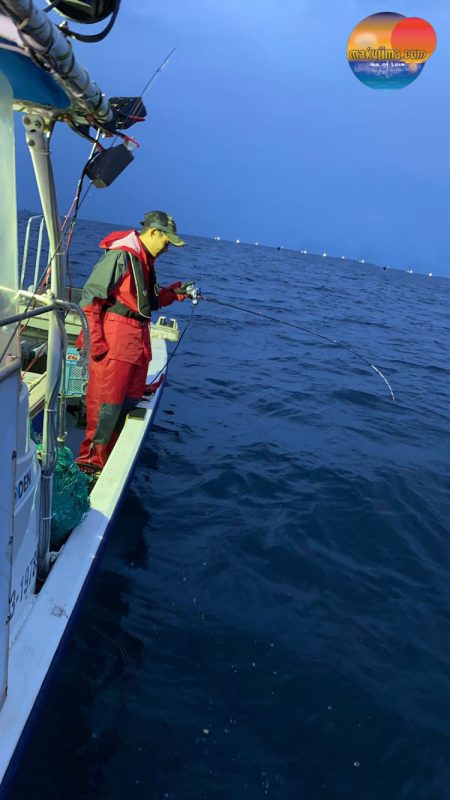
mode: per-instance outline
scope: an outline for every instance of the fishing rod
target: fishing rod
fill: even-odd
[[[69,251],[79,211],[84,204],[89,194],[93,184],[91,179],[82,197],[81,195],[82,189],[88,167],[95,155],[98,147],[102,147],[99,142],[101,131],[98,127],[95,138],[87,137],[92,140],[93,144],[88,160],[84,166],[77,184],[76,193],[70,209],[66,216],[61,233],[61,238],[58,247],[62,240],[65,227],[73,208],[75,209],[69,224],[66,239],[66,270],[70,279],[69,266]],[[135,104],[130,113],[131,117],[135,113],[142,99],[159,73],[163,70],[178,47],[174,47],[154,71],[136,99]],[[116,132],[111,146],[113,146],[118,137]],[[50,264],[46,269],[46,273],[50,269]],[[45,278],[45,272],[43,278]]]
[[[179,48],[174,47],[168,54],[154,71],[146,83],[136,99],[135,103],[130,112],[130,116],[133,116],[139,107],[139,105],[145,95],[148,91],[151,85],[158,75],[165,67],[174,53]],[[84,203],[92,187],[92,181],[90,181],[88,186],[85,191],[84,195],[78,203],[77,207],[78,211]],[[117,133],[114,137],[111,147],[113,146],[117,139]],[[91,159],[93,154],[92,152],[90,157]],[[95,148],[93,148],[93,152],[95,152]]]
[[[66,271],[68,266],[69,251],[79,211],[84,204],[88,196],[92,186],[91,180],[82,197],[81,194],[87,168],[90,162],[94,157],[97,147],[101,147],[99,140],[101,131],[98,127],[95,139],[92,137],[93,145],[88,160],[83,168],[82,172],[78,181],[75,195],[70,208],[65,218],[58,241],[53,254],[49,254],[48,263],[39,277],[39,287],[44,282],[50,269],[52,261],[66,235]],[[174,47],[154,71],[144,86],[132,110],[132,114],[137,109],[139,103],[147,92],[159,73],[163,70],[178,47]],[[20,323],[18,323],[12,333],[0,357],[0,361],[3,358],[15,335]],[[55,2],[49,2],[49,6],[45,11],[49,11],[58,6],[61,0],[55,0]],[[121,0],[118,0],[116,10],[113,16],[114,20],[117,15]],[[33,300],[31,297],[28,301],[25,311],[28,311]],[[65,235],[65,230],[66,225],[69,227]],[[117,133],[113,141],[113,145],[117,138]]]
[[[166,57],[161,63],[155,70],[145,85],[143,89],[140,94],[140,99],[142,100],[148,90],[150,86],[156,78],[158,74],[162,71],[174,53],[178,49],[175,46],[169,53]]]
[[[393,401],[397,400],[395,394],[391,385],[381,370],[372,363],[369,359],[362,355],[350,345],[339,341],[293,322],[270,316],[261,312],[252,310],[233,304],[203,295],[200,290],[187,286],[185,290],[187,294],[195,299],[199,299],[236,310],[259,317],[278,324],[287,326],[322,339],[334,345],[350,351],[353,355],[366,364],[382,379],[388,388]]]

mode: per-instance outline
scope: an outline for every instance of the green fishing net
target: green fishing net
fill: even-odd
[[[89,477],[80,471],[74,462],[72,451],[66,446],[57,449],[57,462],[53,477],[51,540],[51,549],[57,549],[65,542],[69,534],[82,520],[90,508],[89,491],[90,481]],[[36,448],[38,455],[42,449],[42,444],[38,442]]]

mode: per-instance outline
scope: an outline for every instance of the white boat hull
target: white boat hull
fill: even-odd
[[[164,383],[150,399],[141,401],[137,413],[128,417],[123,430],[108,461],[91,493],[91,508],[85,518],[70,534],[39,594],[31,596],[26,617],[10,642],[8,693],[0,714],[0,782],[10,768],[7,778],[11,777],[13,756],[36,707],[37,701],[63,642],[89,579],[98,564],[102,548],[131,476],[147,433],[153,421],[163,388]],[[163,369],[167,359],[166,342],[156,338],[152,343],[153,356],[148,375],[149,382]]]

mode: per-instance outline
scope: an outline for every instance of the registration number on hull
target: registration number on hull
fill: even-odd
[[[12,619],[17,608],[23,600],[27,599],[34,589],[37,570],[37,550],[36,550],[29,562],[25,570],[21,576],[17,586],[12,589],[10,597],[10,606],[9,619]]]

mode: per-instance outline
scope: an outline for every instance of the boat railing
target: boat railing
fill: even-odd
[[[25,301],[26,305],[16,314],[0,317],[0,328],[12,325],[19,326],[23,323],[27,324],[28,320],[55,312],[60,343],[60,360],[57,379],[60,383],[59,390],[59,421],[57,438],[59,443],[63,443],[65,438],[65,408],[66,398],[65,377],[67,346],[68,339],[65,328],[65,320],[70,313],[69,328],[73,326],[73,317],[74,313],[80,320],[80,327],[83,334],[78,365],[81,369],[81,373],[87,379],[90,345],[90,330],[84,312],[77,303],[55,298],[50,290],[43,294],[38,294],[25,290],[16,291],[0,286],[0,292],[7,292],[14,295],[14,301]],[[46,340],[39,349],[39,356],[46,352],[48,344]],[[46,327],[48,333],[49,327],[48,323]],[[47,385],[44,381],[42,388]]]
[[[4,286],[0,286],[0,293],[4,292],[13,295],[15,300],[25,299],[29,301],[28,306],[33,302],[41,307],[30,309],[28,307],[14,315],[0,317],[0,327],[15,323],[56,310],[70,312],[75,312],[80,318],[84,335],[89,342],[89,330],[85,315],[81,308],[77,303],[61,299],[55,298],[50,290],[40,295],[30,290],[19,289],[17,291]]]
[[[38,549],[38,575],[43,580],[50,569],[50,547],[52,508],[52,487],[53,475],[57,461],[57,450],[64,445],[66,435],[66,403],[65,370],[67,343],[67,338],[64,322],[65,314],[71,311],[79,316],[83,333],[83,344],[81,352],[81,363],[85,365],[86,373],[90,344],[89,327],[83,311],[77,304],[56,298],[50,290],[43,294],[38,294],[20,289],[16,294],[16,298],[28,299],[27,307],[18,313],[2,317],[0,321],[0,327],[19,324],[27,320],[45,314],[50,314],[56,323],[55,330],[57,337],[53,342],[55,357],[52,370],[47,369],[44,386],[45,392],[43,431],[43,446],[41,463],[40,522]],[[32,301],[39,307],[30,308]],[[15,291],[4,288],[6,292]]]
[[[30,239],[32,239],[32,233],[37,232],[36,254],[35,258],[33,280],[32,284],[28,286],[29,291],[36,292],[38,288],[39,275],[41,274],[41,261],[44,232],[46,232],[45,221],[43,214],[30,216],[27,223],[22,258],[22,263],[19,284],[19,288],[23,291],[27,271],[30,269],[29,259],[30,243]]]

